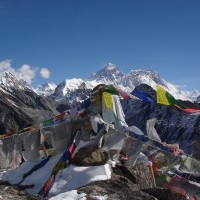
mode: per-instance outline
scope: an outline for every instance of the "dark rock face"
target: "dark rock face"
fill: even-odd
[[[62,101],[61,100],[58,104],[58,106],[56,108],[57,111],[61,113],[71,108],[69,103]]]
[[[152,96],[153,99],[156,99],[156,92],[153,88],[146,84],[141,84],[134,89],[135,90],[137,90],[142,91],[147,93],[151,96]]]
[[[16,130],[24,128],[40,122],[58,113],[55,108],[57,104],[53,100],[37,95],[34,91],[27,87],[22,85],[16,81],[8,86],[1,83],[0,88],[0,125],[1,123],[0,130],[0,134],[11,131],[12,130]]]
[[[200,158],[200,115],[197,119],[195,124],[194,125],[195,140],[194,147],[195,151],[194,152],[194,157],[198,158],[199,160]]]
[[[169,189],[165,188],[151,188],[149,189],[143,189],[142,191],[157,198],[157,199],[164,200],[185,200],[185,197],[181,196],[181,195],[171,192]]]
[[[198,96],[195,102],[199,104],[200,104],[200,96]]]
[[[147,120],[154,118],[158,119],[155,125],[155,128],[160,137],[162,142],[165,142],[170,144],[177,143],[179,144],[180,148],[184,150],[188,154],[192,154],[196,156],[196,158],[200,159],[200,155],[198,150],[193,143],[197,142],[197,148],[200,143],[196,141],[200,134],[200,122],[199,115],[193,115],[185,112],[173,106],[168,106],[162,105],[155,103],[145,103],[144,101],[135,99],[129,100],[122,100],[122,106],[126,117],[126,121],[129,126],[135,125],[139,128],[146,134],[146,126]],[[149,94],[156,100],[155,91],[149,86],[144,84],[137,87],[136,89],[147,92]]]

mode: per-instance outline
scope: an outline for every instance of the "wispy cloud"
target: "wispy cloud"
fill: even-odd
[[[29,65],[25,64],[21,66],[22,67],[18,69],[19,74],[20,78],[25,80],[27,83],[31,84],[32,80],[35,76],[36,75],[35,70],[36,69],[32,69]]]
[[[41,68],[40,73],[40,74],[43,78],[48,79],[49,78],[51,73],[50,72],[47,68]]]
[[[9,70],[11,67],[12,69],[11,64],[11,60],[3,60],[5,61],[0,61],[0,70],[1,72]]]
[[[38,71],[37,68],[34,68],[27,64],[23,64],[22,66],[18,68],[14,68],[12,65],[11,60],[2,60],[4,61],[0,61],[0,72],[3,72],[7,71],[11,73],[17,78],[25,80],[28,84],[31,84],[33,79],[36,77]],[[46,68],[42,68],[40,71],[41,76],[44,78],[48,78],[50,77],[50,73],[48,69]]]

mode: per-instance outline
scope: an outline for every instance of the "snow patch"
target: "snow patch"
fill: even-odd
[[[86,200],[87,198],[86,199],[86,195],[87,194],[83,193],[78,194],[77,191],[78,190],[70,190],[72,191],[65,192],[55,196],[49,199],[50,200],[78,200],[76,199],[82,200]]]

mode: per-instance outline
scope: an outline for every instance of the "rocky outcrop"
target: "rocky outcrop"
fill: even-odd
[[[90,145],[82,148],[76,153],[74,158],[73,161],[74,164],[80,166],[92,166],[101,165],[105,164],[108,160],[108,155],[104,152],[100,151],[100,149],[95,145]]]
[[[137,162],[134,166],[127,160],[125,160],[120,157],[120,158],[116,165],[112,168],[112,172],[111,179],[104,181],[97,181],[82,187],[77,190],[81,193],[83,192],[87,194],[87,199],[91,200],[95,200],[99,196],[105,197],[108,200],[119,200],[123,199],[128,200],[133,199],[144,200],[142,199],[151,200],[183,200],[182,196],[172,192],[166,188],[157,188],[156,183],[151,165],[141,162]],[[107,162],[111,162],[111,158],[109,152],[106,153],[99,150],[97,146],[93,144],[87,145],[78,150],[73,160],[73,164],[80,166],[91,166],[103,164]]]
[[[182,196],[174,193],[167,189],[152,187],[154,184],[154,182],[152,178],[150,182],[146,182],[146,179],[137,179],[136,176],[141,176],[141,174],[145,174],[144,176],[147,176],[152,177],[152,173],[143,173],[142,168],[145,169],[145,166],[141,167],[136,166],[131,169],[128,169],[127,167],[120,165],[115,165],[117,166],[113,168],[113,171],[111,179],[106,181],[99,181],[82,187],[78,189],[78,192],[83,192],[87,194],[87,199],[90,200],[95,200],[97,196],[102,196],[106,197],[107,200],[114,200],[112,199],[119,200],[123,199],[126,200],[162,200],[184,200]],[[141,189],[141,186],[145,188],[146,189]],[[134,171],[136,172],[137,170],[137,174],[133,173]],[[142,186],[141,184],[143,181],[144,185]]]
[[[178,194],[174,193],[168,189],[166,188],[151,188],[149,189],[143,189],[142,191],[150,195],[155,197],[160,200],[185,200],[185,197],[182,196]]]

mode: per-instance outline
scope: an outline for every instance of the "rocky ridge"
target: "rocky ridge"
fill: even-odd
[[[56,103],[52,100],[48,98],[39,95],[35,93],[32,89],[16,78],[10,73],[6,72],[1,75],[0,88],[0,134],[5,133],[14,130],[20,129],[39,123],[45,119],[47,119],[59,113],[56,109]]]

